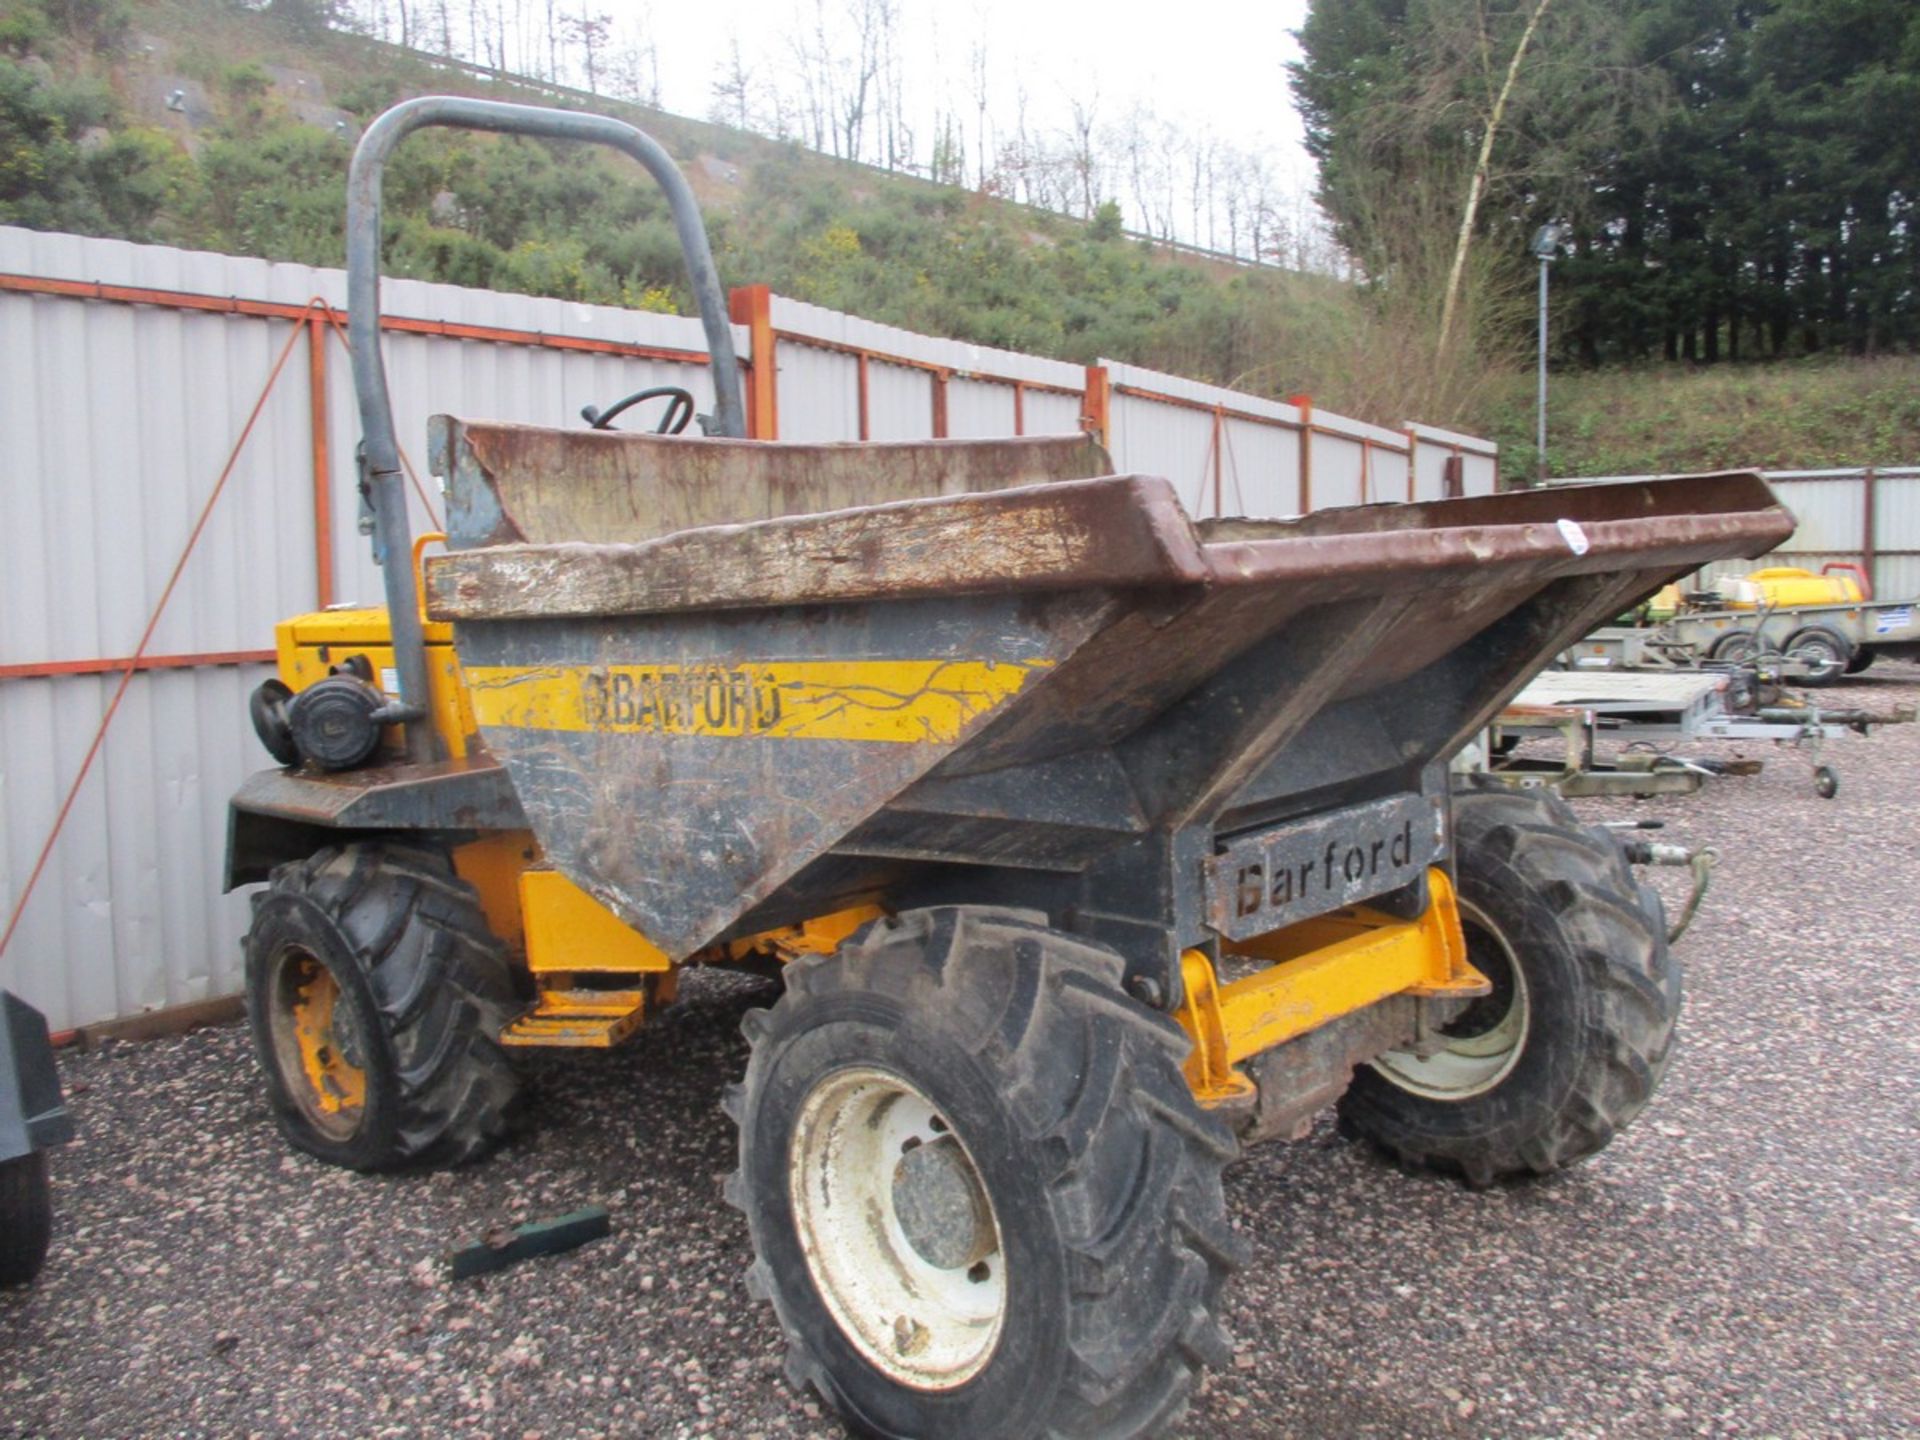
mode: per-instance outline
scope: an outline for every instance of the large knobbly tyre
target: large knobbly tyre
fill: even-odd
[[[1597,1153],[1647,1104],[1665,1069],[1681,1000],[1681,973],[1667,946],[1658,900],[1636,880],[1616,841],[1604,831],[1582,825],[1559,798],[1545,792],[1468,789],[1452,798],[1459,901],[1471,959],[1495,987],[1444,1028],[1445,1047],[1430,1059],[1396,1051],[1359,1070],[1339,1109],[1343,1127],[1379,1144],[1405,1162],[1456,1172],[1475,1185],[1563,1168]]]
[[[463,1162],[484,1152],[502,1133],[518,1081],[498,1038],[515,1005],[507,958],[485,923],[475,894],[438,850],[394,844],[352,843],[275,869],[268,890],[256,897],[253,924],[244,942],[249,1020],[275,1117],[291,1144],[331,1163],[362,1170]]]
[[[37,1276],[48,1253],[52,1224],[51,1194],[47,1158],[44,1151],[34,1151],[0,1162],[0,1287],[26,1284]]]
[[[1188,1042],[1172,1021],[1125,997],[1119,957],[1011,911],[964,907],[916,911],[874,924],[832,956],[792,963],[780,1003],[746,1017],[753,1051],[744,1085],[730,1090],[726,1107],[740,1127],[740,1165],[727,1197],[747,1214],[755,1248],[748,1289],[772,1303],[790,1344],[787,1371],[792,1383],[812,1386],[858,1430],[874,1435],[923,1437],[1136,1436],[1154,1432],[1180,1415],[1202,1364],[1222,1365],[1230,1349],[1215,1312],[1240,1248],[1226,1220],[1219,1172],[1237,1151],[1229,1131],[1197,1107],[1180,1067]]]

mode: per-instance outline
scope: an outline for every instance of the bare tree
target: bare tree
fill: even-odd
[[[611,16],[606,13],[591,13],[583,6],[579,14],[563,16],[561,23],[567,39],[581,50],[584,64],[586,87],[590,93],[598,93],[601,62],[611,28]]]
[[[1084,102],[1079,97],[1070,97],[1070,166],[1078,194],[1080,217],[1091,221],[1099,200],[1097,180],[1104,167],[1096,144],[1096,121],[1099,102],[1098,86]]]
[[[832,48],[827,29],[825,0],[813,0],[811,23],[800,23],[798,16],[788,33],[788,46],[793,71],[800,85],[799,104],[803,138],[814,150],[838,154],[839,130],[832,117],[835,109],[832,74]]]
[[[726,52],[711,87],[712,96],[709,113],[712,118],[745,130],[753,128],[750,107],[754,77],[745,59],[737,31],[729,31]]]
[[[834,48],[836,77],[835,118],[844,147],[845,158],[856,161],[862,157],[866,126],[878,78],[883,38],[898,18],[892,0],[847,0],[845,15],[851,32]]]
[[[907,92],[899,36],[898,13],[890,4],[890,15],[881,37],[880,77],[881,89],[879,104],[883,127],[882,146],[886,169],[913,168],[913,148],[912,129],[907,118]]]
[[[975,144],[978,188],[984,190],[987,185],[987,170],[990,154],[988,139],[988,118],[991,96],[989,84],[989,50],[983,16],[980,33],[969,50],[968,71],[975,111]]]

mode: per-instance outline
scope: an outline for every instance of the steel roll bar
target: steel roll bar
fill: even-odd
[[[411,562],[411,537],[389,389],[379,341],[382,178],[397,143],[416,130],[436,126],[605,144],[628,154],[646,168],[666,194],[707,339],[715,396],[714,434],[744,438],[746,430],[738,363],[723,293],[698,205],[682,173],[664,148],[638,128],[607,117],[462,97],[428,96],[404,102],[379,115],[367,128],[353,154],[348,178],[347,243],[349,350],[363,433],[363,483],[374,519],[376,559],[381,562],[409,759],[421,764],[436,758],[433,732],[427,722],[428,685],[417,577]]]

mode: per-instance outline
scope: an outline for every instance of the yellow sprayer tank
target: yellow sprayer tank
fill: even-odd
[[[1753,610],[1860,603],[1867,598],[1860,583],[1850,574],[1818,574],[1798,567],[1769,567],[1721,582],[1720,587],[1726,606],[1731,609]]]

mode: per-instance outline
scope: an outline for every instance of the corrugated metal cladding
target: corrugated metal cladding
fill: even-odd
[[[1491,493],[1497,486],[1497,447],[1487,441],[1415,424],[1396,432],[1317,409],[1308,416],[1296,407],[1105,360],[1111,381],[1110,442],[1117,465],[1124,471],[1163,475],[1172,481],[1183,503],[1195,516],[1236,515],[1275,517],[1313,508],[1442,496],[1447,458],[1461,456],[1465,495]],[[1302,507],[1301,433],[1308,428],[1307,507]],[[1410,466],[1418,478],[1417,496],[1408,496]]]
[[[1021,431],[1027,434],[1077,434],[1085,376],[1082,368],[1054,360],[922,335],[775,295],[771,317],[777,338],[776,358],[780,437],[794,441],[860,440],[858,400],[858,352],[868,355],[868,436],[876,441],[925,439],[934,437],[936,372],[947,374],[947,435],[952,438],[982,438],[1014,434],[1014,382],[1051,388],[1025,392]]]
[[[0,665],[35,666],[124,658],[136,648],[144,622],[283,346],[295,343],[147,653],[197,661],[137,675],[0,970],[0,984],[24,994],[60,1029],[233,992],[241,986],[238,945],[247,904],[218,894],[227,798],[246,773],[267,763],[245,717],[247,694],[271,668],[236,656],[271,649],[273,623],[319,601],[308,345],[301,321],[0,290],[0,616]],[[775,297],[780,435],[796,441],[858,438],[858,351],[868,354],[868,419],[873,438],[922,438],[934,433],[934,371],[945,373],[948,432],[955,437],[1011,433],[1017,381],[1025,434],[1072,433],[1081,428],[1086,374],[1080,366],[920,336]],[[561,426],[638,388],[680,384],[711,409],[711,378],[705,365],[432,334],[388,333],[386,346],[399,438],[428,499],[414,501],[416,526],[437,528],[439,500],[426,468],[425,423],[433,412]],[[1298,508],[1298,411],[1173,377],[1116,365],[1113,377],[1187,403],[1114,395],[1112,444],[1119,469],[1168,475],[1193,513],[1286,514]],[[119,677],[117,673],[0,678],[0,911],[10,912]],[[0,273],[304,306],[312,297],[343,307],[346,278],[336,271],[0,227]],[[704,354],[696,320],[392,280],[383,297],[389,316]],[[334,601],[378,601],[380,580],[358,528],[353,455],[359,431],[344,343],[331,336],[324,347]],[[1370,434],[1368,497],[1380,498],[1405,437],[1322,415],[1329,488]],[[735,345],[750,359],[748,331],[736,326]],[[1217,404],[1246,417],[1212,419]]]
[[[1416,423],[1406,427],[1414,442],[1412,460],[1415,479],[1414,499],[1423,501],[1444,498],[1446,494],[1446,471],[1449,460],[1457,456],[1461,463],[1462,495],[1492,494],[1498,487],[1498,463],[1497,446],[1479,438]]]
[[[1920,473],[1908,472],[1882,477],[1875,483],[1876,557],[1873,576],[1877,595],[1888,599],[1920,598]]]
[[[1109,447],[1119,472],[1161,476],[1171,482],[1183,506],[1195,517],[1213,514],[1213,418],[1209,412],[1161,404],[1117,393],[1111,401]]]
[[[1756,560],[1721,562],[1699,573],[1698,582],[1707,587],[1718,579],[1773,565],[1790,565],[1818,571],[1831,562],[1866,566],[1877,599],[1904,600],[1920,597],[1920,467],[1889,467],[1872,469],[1761,472],[1798,522],[1795,534],[1785,545]],[[1670,477],[1626,476],[1609,479],[1649,479]]]
[[[783,342],[778,348],[778,419],[781,438],[798,442],[829,442],[859,438],[858,363],[855,357],[820,348]]]
[[[920,369],[874,361],[868,364],[868,439],[878,441],[905,441],[931,438],[934,433],[934,388],[932,374]]]

